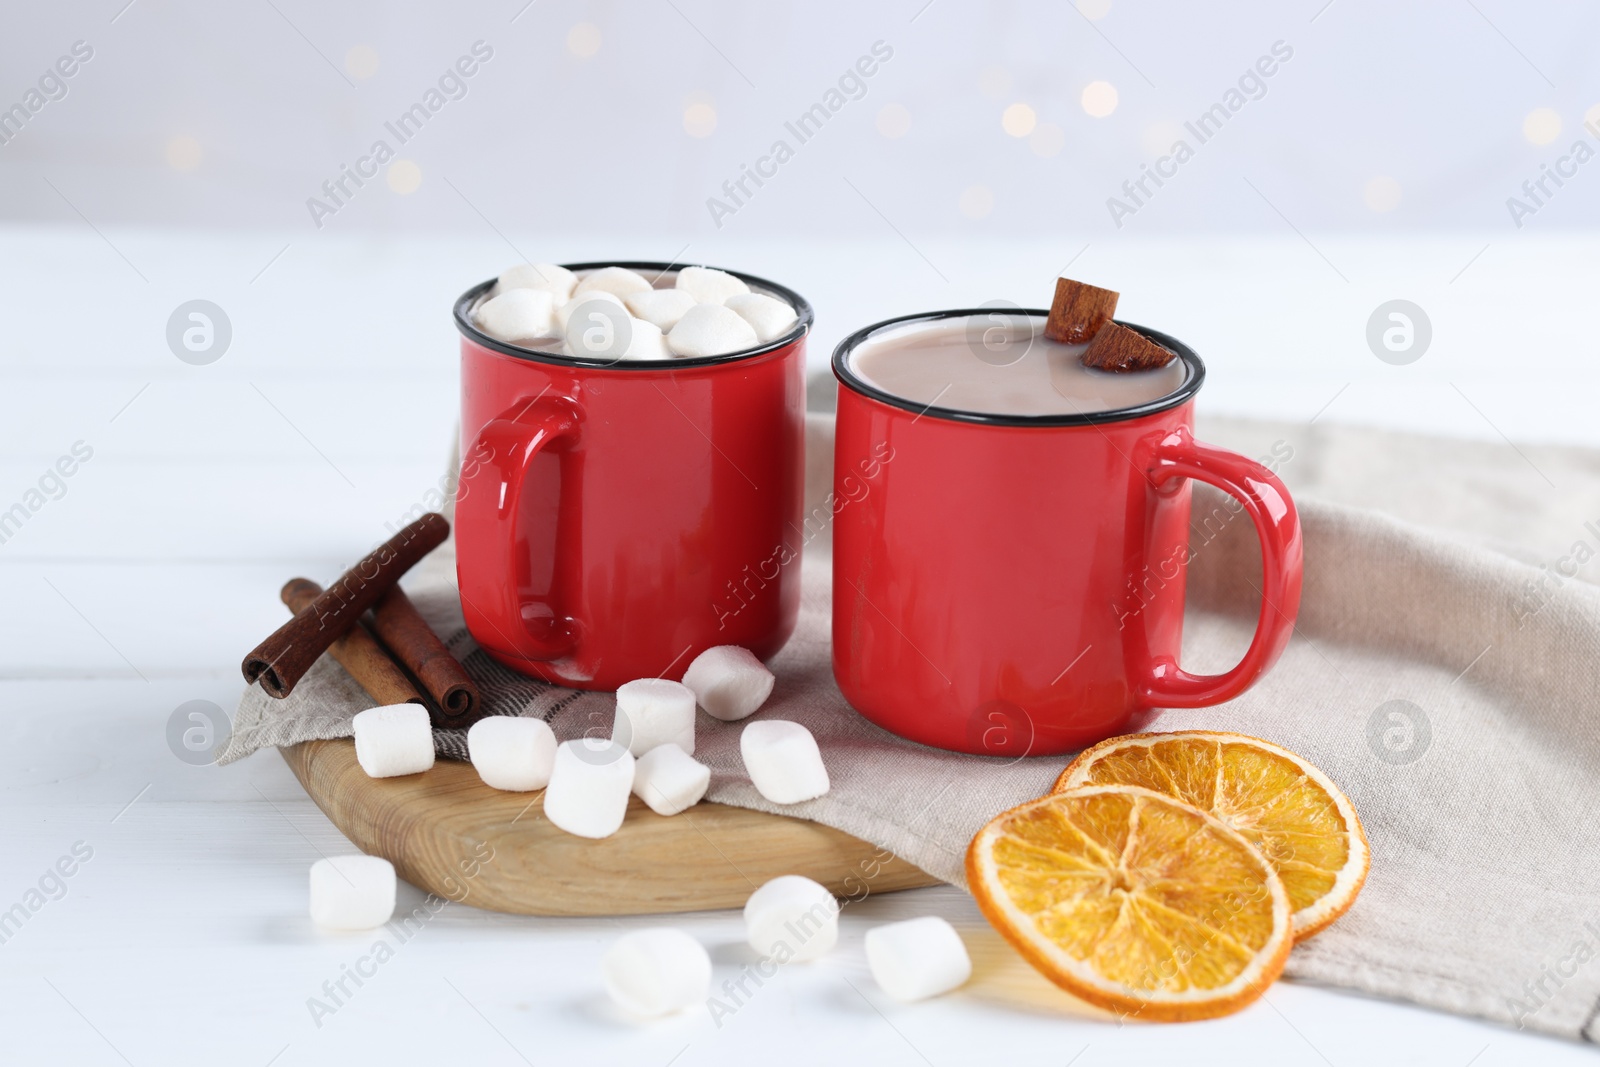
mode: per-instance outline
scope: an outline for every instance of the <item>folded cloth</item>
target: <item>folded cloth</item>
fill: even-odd
[[[1477,444],[1349,428],[1215,420],[1201,425],[1201,438],[1270,460],[1296,493],[1305,534],[1305,590],[1297,633],[1277,666],[1248,693],[1218,708],[1160,713],[1151,729],[1217,728],[1262,736],[1299,752],[1320,766],[1353,797],[1373,849],[1371,875],[1354,908],[1332,927],[1293,951],[1286,975],[1579,1039],[1596,1040],[1600,976],[1600,824],[1600,733],[1595,728],[1600,684],[1600,454],[1579,449]],[[803,722],[821,744],[833,784],[828,796],[782,809],[881,845],[943,880],[961,884],[963,852],[974,833],[997,812],[1047,791],[1067,758],[995,759],[940,752],[895,738],[851,712],[833,681],[829,662],[830,558],[823,536],[804,555],[801,619],[795,637],[771,663],[779,681],[761,715]],[[1254,530],[1205,487],[1196,486],[1184,659],[1189,670],[1224,670],[1249,643],[1260,573]],[[544,717],[562,740],[610,727],[614,696],[562,689],[522,677],[490,661],[466,633],[454,587],[453,541],[425,560],[404,584],[420,609],[478,682],[492,712]],[[351,734],[350,717],[372,701],[326,656],[284,701],[251,687],[241,699],[224,763],[269,746]],[[773,812],[742,771],[737,724],[699,720],[696,758],[712,766],[709,800]],[[816,499],[828,491],[832,420],[815,416],[809,428],[808,493]],[[440,756],[465,759],[464,731],[437,731]]]

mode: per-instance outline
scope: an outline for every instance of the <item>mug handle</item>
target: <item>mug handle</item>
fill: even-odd
[[[583,410],[571,398],[541,396],[522,399],[485,424],[464,456],[457,491],[458,553],[492,561],[501,552],[505,559],[501,589],[508,602],[501,617],[522,619],[521,632],[515,635],[500,634],[509,646],[506,650],[536,660],[555,660],[572,652],[578,631],[573,618],[560,616],[528,620],[517,597],[516,579],[520,562],[516,525],[522,491],[529,467],[541,452],[561,442],[570,442],[577,436]]]
[[[1302,533],[1297,510],[1283,482],[1264,466],[1237,453],[1197,442],[1187,428],[1180,428],[1155,442],[1147,473],[1158,490],[1175,479],[1188,478],[1208,483],[1237,498],[1252,519],[1260,541],[1263,567],[1262,602],[1256,630],[1250,646],[1236,667],[1220,675],[1197,675],[1184,671],[1172,656],[1155,657],[1147,668],[1139,693],[1149,707],[1194,708],[1222,703],[1242,693],[1276,661],[1292,636],[1301,596],[1303,552]]]

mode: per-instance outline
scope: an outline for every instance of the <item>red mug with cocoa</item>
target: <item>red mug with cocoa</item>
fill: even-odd
[[[865,717],[898,735],[940,748],[983,755],[1016,756],[1067,753],[1138,727],[1150,710],[1222,703],[1246,689],[1276,660],[1292,634],[1301,590],[1301,532],[1295,507],[1281,481],[1261,463],[1197,441],[1192,433],[1194,402],[1206,369],[1188,345],[1157,331],[1120,324],[1107,337],[1125,353],[1153,343],[1171,362],[1127,376],[1083,366],[1084,344],[1054,346],[1043,329],[1046,311],[977,309],[907,316],[869,326],[840,343],[832,360],[839,386],[834,493],[842,501],[833,525],[833,665],[843,696]],[[1235,497],[1260,538],[1263,560],[1262,602],[1255,637],[1239,664],[1221,675],[1195,675],[1179,666],[1189,542],[1190,484],[1204,481]]]
[[[796,320],[780,336],[725,355],[638,359],[595,352],[571,355],[498,339],[480,327],[480,310],[497,285],[493,280],[475,286],[455,302],[455,321],[461,337],[462,459],[455,523],[461,605],[470,633],[487,654],[506,667],[562,685],[606,691],[635,678],[666,676],[712,645],[741,645],[765,660],[778,652],[796,627],[800,596],[798,555],[784,547],[801,521],[804,474],[804,346],[814,316],[808,301],[782,285],[731,271],[749,290],[789,303]],[[612,266],[644,275],[658,291],[673,287],[676,267],[664,262],[569,264],[580,279]]]

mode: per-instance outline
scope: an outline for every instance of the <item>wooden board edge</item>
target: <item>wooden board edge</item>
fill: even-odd
[[[707,802],[669,819],[655,814],[635,799],[622,832],[597,842],[557,831],[537,814],[539,793],[507,794],[487,789],[466,765],[441,761],[432,772],[403,779],[369,779],[358,767],[350,739],[308,741],[279,749],[282,757],[320,810],[363,852],[390,859],[402,879],[437,896],[493,911],[548,916],[588,916],[682,912],[742,907],[752,890],[778,874],[799,873],[815,879],[839,896],[857,899],[865,895],[943,884],[940,880],[878,846],[817,822]],[[442,803],[420,830],[416,819],[436,795]],[[452,794],[468,799],[454,814],[443,801]],[[639,869],[658,859],[671,861],[647,871]],[[510,816],[513,809],[534,817]]]

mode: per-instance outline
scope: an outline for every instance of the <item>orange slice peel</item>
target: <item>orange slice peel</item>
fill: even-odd
[[[1078,998],[1118,1014],[1156,1021],[1205,1019],[1232,1013],[1254,1000],[1281,973],[1293,940],[1291,910],[1285,885],[1255,846],[1217,817],[1168,795],[1136,786],[1112,783],[1071,788],[1021,805],[997,816],[974,838],[965,860],[969,888],[989,922],[1043,975]]]
[[[1299,942],[1320,931],[1351,908],[1371,866],[1367,840],[1352,802],[1321,770],[1296,754],[1263,739],[1213,730],[1129,735],[1110,739],[1082,752],[1057,779],[1056,792],[1113,784],[1145,788],[1177,799],[1211,815],[1255,846],[1280,876],[1292,907],[1294,939]]]

